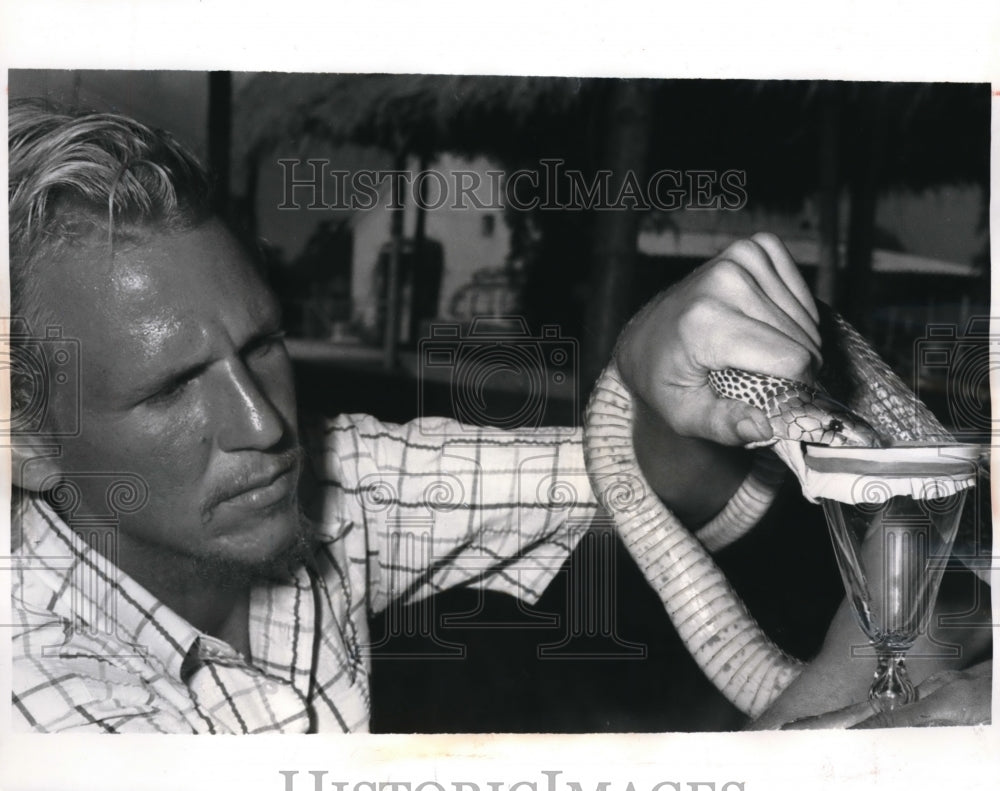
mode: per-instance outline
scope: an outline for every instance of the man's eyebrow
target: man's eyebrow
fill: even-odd
[[[280,306],[270,306],[263,311],[259,325],[240,346],[241,351],[245,350],[262,341],[280,334],[284,333],[283,318]]]
[[[259,345],[269,340],[284,336],[284,331],[280,324],[276,324],[271,327],[258,330],[248,337],[240,347],[238,352],[242,354],[252,350]]]
[[[177,367],[162,369],[151,375],[147,380],[139,382],[130,391],[132,398],[142,399],[154,394],[167,385],[195,377],[211,363],[208,359],[180,363]]]

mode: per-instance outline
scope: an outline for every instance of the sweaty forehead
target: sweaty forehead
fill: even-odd
[[[76,257],[47,267],[41,283],[42,299],[49,314],[62,326],[64,336],[80,339],[83,365],[93,374],[104,377],[127,369],[138,375],[166,364],[182,363],[187,355],[213,354],[240,343],[277,321],[277,307],[271,294],[253,268],[243,250],[222,225],[212,221],[190,231],[154,235],[140,245],[117,251],[112,259],[100,244],[78,251]]]
[[[124,309],[133,306],[143,312],[171,309],[198,301],[198,294],[203,291],[208,296],[217,297],[221,291],[232,296],[224,305],[230,309],[237,303],[256,308],[269,296],[252,267],[243,249],[220,224],[213,222],[187,232],[156,235],[139,245],[118,252],[107,266],[107,284],[112,298],[119,301]],[[83,275],[90,277],[92,270]]]

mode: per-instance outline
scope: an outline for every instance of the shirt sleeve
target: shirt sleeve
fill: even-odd
[[[420,419],[404,425],[387,424],[368,416],[344,415],[326,423],[318,476],[324,489],[324,522],[335,530],[359,533],[364,545],[353,543],[350,553],[365,552],[369,608],[376,612],[396,597],[406,602],[455,586],[474,585],[515,595],[530,603],[536,601],[587,529],[598,509],[584,465],[581,429],[533,429],[510,431],[471,427],[446,419]]]

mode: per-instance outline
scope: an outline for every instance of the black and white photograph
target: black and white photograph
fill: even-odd
[[[992,85],[986,80],[880,79],[534,74],[418,69],[95,68],[23,65],[7,70],[9,301],[3,335],[9,392],[4,428],[10,464],[9,734],[94,737],[97,750],[137,733],[151,756],[179,736],[405,734],[416,738],[502,734],[521,759],[565,736],[610,748],[631,733],[635,748],[669,734],[706,756],[718,745],[765,746],[770,756],[813,736],[878,757],[880,740],[943,733],[942,745],[992,732],[993,540],[990,464],[993,439],[990,230]],[[343,765],[290,761],[259,786],[290,791],[386,786]],[[709,769],[627,774],[661,791],[748,791],[745,777]],[[545,759],[508,788],[581,791],[609,775]],[[423,775],[384,774],[390,784],[460,791],[503,791],[501,781],[446,782],[428,767]]]
[[[988,722],[988,698],[964,690],[989,689],[990,597],[976,570],[989,568],[984,454],[988,445],[988,85],[650,80],[335,74],[12,71],[9,114],[13,340],[24,350],[24,368],[12,367],[17,471],[15,538],[28,563],[15,587],[14,718],[39,731],[262,733],[270,731],[525,732],[725,730],[797,724],[855,702],[857,723]],[[706,133],[733,112],[757,119],[737,136]],[[851,621],[834,614],[850,607],[873,651],[867,658]],[[862,681],[879,667],[869,707]],[[924,679],[936,689],[908,707]]]

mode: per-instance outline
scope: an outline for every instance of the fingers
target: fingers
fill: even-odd
[[[832,712],[796,719],[782,725],[780,730],[846,729],[851,728],[862,722],[871,718],[874,710],[871,704],[867,701],[862,703],[854,704]]]
[[[801,307],[815,323],[819,323],[819,314],[814,300],[810,291],[786,247],[775,235],[768,233],[757,233],[750,238],[766,251],[778,275],[789,290],[795,297]]]
[[[794,343],[805,347],[817,362],[821,362],[820,339],[816,306],[793,260],[779,240],[770,234],[758,234],[751,239],[741,240],[731,245],[704,269],[702,292],[722,302],[733,310],[774,328]],[[726,327],[717,327],[716,335],[739,337]]]
[[[930,678],[919,687],[920,700],[888,711],[876,712],[869,702],[858,703],[833,712],[803,718],[784,724],[781,730],[824,729],[869,729],[907,727],[924,727],[984,724],[991,721],[991,674],[972,670],[968,671],[945,671]]]
[[[625,383],[677,433],[736,446],[770,440],[771,429],[762,413],[742,403],[718,397],[708,385],[708,372],[729,367],[809,382],[821,359],[816,307],[786,248],[774,237],[764,234],[738,242],[655,300],[628,326],[616,353]]]
[[[925,699],[934,692],[943,687],[963,677],[963,672],[955,670],[944,670],[933,674],[921,683],[918,689],[918,696]]]
[[[807,335],[818,349],[820,342],[818,327],[818,313],[806,286],[793,262],[779,241],[773,237],[758,235],[769,245],[774,248],[776,255],[779,251],[783,254],[777,260],[771,251],[752,239],[740,240],[729,247],[720,257],[721,261],[734,263],[750,278],[759,299],[768,303],[773,316],[783,324],[792,325]]]
[[[696,312],[683,329],[682,336],[690,336],[697,366],[695,375],[686,386],[658,392],[658,404],[661,414],[669,414],[671,423],[677,432],[686,436],[697,436],[727,445],[743,445],[766,441],[772,438],[773,432],[764,412],[746,403],[718,396],[707,383],[705,372],[727,368],[738,368],[800,380],[810,380],[811,353],[807,346],[766,323],[728,309],[717,303],[711,303]],[[720,324],[727,327],[726,333],[718,332]]]
[[[762,411],[742,402],[717,397],[706,385],[707,394],[700,388],[679,394],[674,406],[673,413],[675,430],[683,436],[696,436],[725,445],[745,445],[769,440],[773,435],[772,428]]]
[[[710,340],[706,345],[704,361],[706,369],[715,370],[730,367],[802,381],[812,381],[811,364],[818,359],[818,348],[810,341],[797,333],[791,333],[755,316],[728,312],[720,319],[729,324],[729,333],[723,334],[719,333],[709,336]],[[753,305],[747,309],[753,314]]]
[[[716,262],[705,276],[704,290],[712,294],[705,301],[714,302],[728,315],[718,315],[707,339],[722,339],[741,340],[741,327],[733,326],[732,322],[740,317],[752,319],[777,331],[786,337],[787,342],[801,346],[816,360],[820,360],[820,345],[818,330],[806,313],[799,308],[800,315],[792,317],[772,297],[754,274],[738,261],[727,258]],[[775,295],[787,305],[791,297],[787,295]],[[764,374],[770,371],[757,371]],[[739,342],[738,347],[746,345]]]
[[[991,672],[970,671],[938,673],[919,687],[920,698],[917,702],[886,712],[881,712],[853,726],[857,729],[896,727],[923,727],[953,725],[972,725],[988,723],[991,719],[991,705],[992,683]]]
[[[644,399],[679,435],[707,439],[726,445],[744,445],[770,440],[773,434],[770,424],[762,411],[746,403],[718,396],[708,384],[708,371],[732,367],[801,380],[810,379],[811,352],[803,342],[789,337],[772,325],[748,316],[718,300],[694,300],[682,310],[671,338],[676,354],[641,356],[642,365],[633,359],[631,367],[643,372],[634,378],[644,384],[640,389]]]

